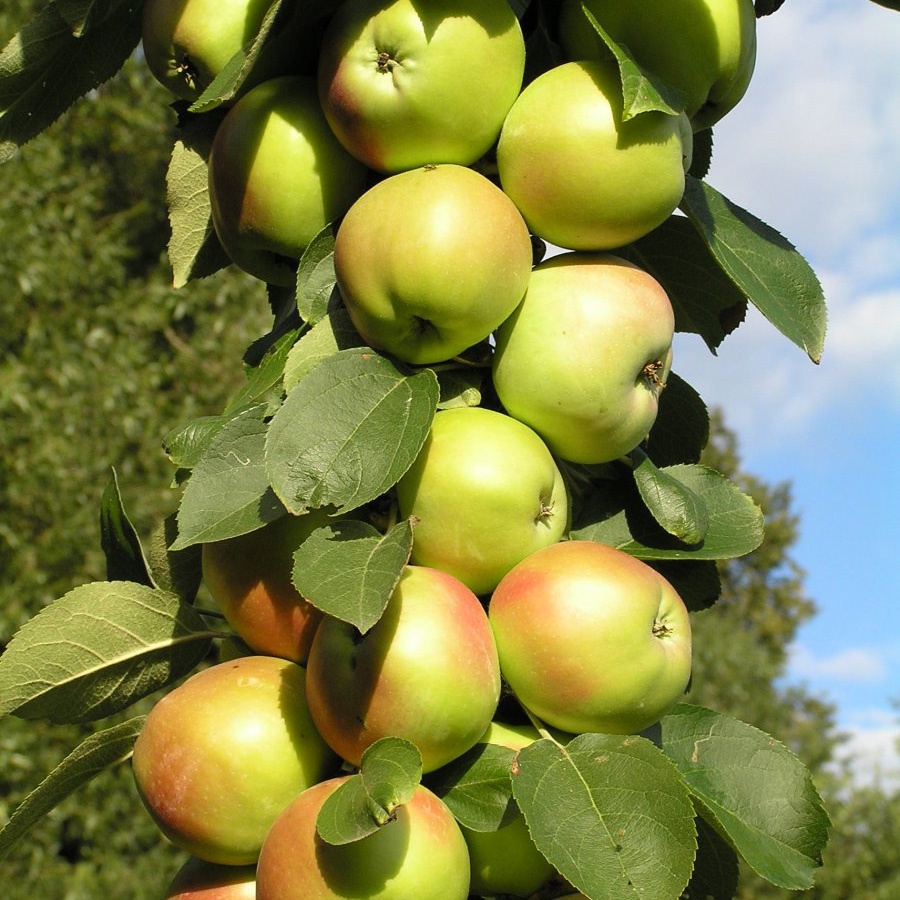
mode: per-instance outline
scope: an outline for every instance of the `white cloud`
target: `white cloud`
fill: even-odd
[[[876,785],[885,790],[900,789],[900,728],[896,713],[880,709],[867,711],[857,716],[854,721],[840,727],[847,735],[847,741],[840,746],[836,755],[838,761],[845,764],[851,775],[853,782],[857,785]]]
[[[831,680],[859,683],[877,683],[885,680],[888,670],[884,651],[880,649],[859,647],[845,649],[826,657],[817,657],[807,648],[799,643],[790,647],[789,671],[792,678],[799,680],[810,680],[814,681]]]

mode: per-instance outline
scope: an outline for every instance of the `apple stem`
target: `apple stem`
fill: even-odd
[[[532,725],[538,732],[542,738],[550,740],[557,743],[550,733],[545,724],[539,719],[523,704],[519,700],[519,703]]]

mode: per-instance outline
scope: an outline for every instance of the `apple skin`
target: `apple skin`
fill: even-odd
[[[408,0],[349,0],[338,7],[323,36],[319,62],[320,97],[326,117],[342,144],[366,165],[381,172],[394,173],[436,163],[473,164],[491,148],[499,134],[505,116],[522,87],[526,48],[518,21],[505,0],[430,0],[429,4]]]
[[[420,784],[411,800],[397,809],[395,818],[366,838],[343,845],[328,845],[315,832],[316,817],[323,803],[347,778],[341,777],[322,782],[304,791],[286,808],[273,825],[262,848],[257,869],[257,900],[423,900],[467,900],[469,884],[469,868],[467,848],[455,819],[440,799]]]
[[[756,60],[756,18],[752,0],[643,0],[639,4],[629,0],[587,0],[586,5],[605,31],[617,42],[625,45],[639,65],[662,78],[678,91],[695,131],[715,124],[741,100],[751,80]],[[596,59],[609,53],[583,12],[581,0],[564,0],[559,16],[559,36],[565,54],[572,60]]]
[[[256,900],[256,877],[255,866],[226,866],[207,862],[191,856],[175,875],[164,896],[164,900]]]
[[[227,254],[238,267],[269,283],[284,286],[294,285],[297,262],[310,241],[326,225],[341,216],[367,186],[368,170],[341,147],[327,125],[319,106],[314,79],[298,76],[286,76],[265,81],[248,92],[229,110],[215,134],[209,160],[209,190],[213,226]]]
[[[610,60],[569,62],[544,72],[523,90],[505,120],[497,151],[498,174],[504,191],[513,200],[533,232],[550,243],[572,250],[608,250],[631,243],[657,227],[675,210],[683,195],[685,171],[689,168],[692,150],[692,131],[688,116],[645,112],[623,123],[621,82],[617,66]]]
[[[366,747],[382,737],[396,736],[409,740],[419,748],[426,773],[451,761],[475,745],[496,711],[501,690],[496,647],[485,612],[477,597],[455,578],[443,572],[419,566],[406,567],[381,619],[364,636],[352,625],[326,616],[315,635],[307,666],[307,687],[310,711],[319,733],[342,758],[357,766]]]
[[[560,540],[568,524],[568,500],[563,478],[548,448],[532,429],[507,415],[477,406],[438,411],[421,452],[396,487],[401,515],[415,520],[411,561],[450,573],[479,595],[488,594],[513,566],[536,550]]]
[[[645,438],[657,417],[659,397],[671,367],[674,313],[666,291],[647,271],[611,254],[566,253],[552,258],[536,267],[521,305],[498,329],[492,367],[495,390],[508,413],[533,428],[559,458],[578,463],[608,462],[630,452]]]
[[[531,240],[526,225],[512,202],[487,178],[470,169],[455,164],[426,167],[394,175],[376,184],[354,203],[342,221],[336,237],[334,263],[339,289],[353,324],[368,344],[413,364],[427,364],[451,358],[484,339],[513,311],[525,292],[533,260]]]
[[[589,541],[567,541],[538,551],[512,570],[497,587],[490,600],[489,617],[496,637],[503,676],[522,704],[551,726],[572,733],[596,732],[614,734],[635,734],[659,720],[677,701],[687,687],[691,669],[691,627],[688,611],[671,585],[651,567],[617,549]]]
[[[195,674],[157,702],[149,714],[135,744],[132,767],[139,795],[161,831],[178,847],[208,862],[230,865],[247,865],[255,863],[262,841],[275,818],[299,791],[335,773],[338,761],[316,731],[307,706],[304,669],[290,661],[254,655],[218,664]]]

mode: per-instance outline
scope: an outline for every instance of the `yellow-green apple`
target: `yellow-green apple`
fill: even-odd
[[[326,616],[315,635],[307,666],[307,685],[310,711],[319,733],[342,758],[357,766],[366,748],[380,738],[397,735],[416,744],[422,756],[424,772],[437,769],[474,746],[493,716],[499,700],[500,678],[495,644],[484,608],[475,595],[458,580],[434,568],[407,566],[380,620],[364,634],[346,622]]]
[[[486,338],[512,312],[524,294],[532,264],[532,247],[527,227],[510,199],[487,178],[464,166],[442,165],[421,168],[388,177],[368,190],[353,204],[342,221],[336,237],[334,263],[338,286],[353,324],[368,344],[408,362],[421,365],[448,359]]]
[[[526,50],[519,23],[506,0],[349,0],[338,7],[322,39],[318,79],[323,110],[337,136],[349,151],[373,169],[394,173],[433,163],[473,164],[494,145],[505,116],[521,88]]]
[[[623,99],[619,72],[614,60],[568,62],[544,72],[524,89],[507,115],[498,145],[497,160],[502,187],[521,212],[534,234],[559,247],[577,250],[608,250],[628,244],[656,228],[672,213],[681,200],[692,151],[691,123],[685,114],[671,115],[651,110],[623,122]]]
[[[741,100],[750,82],[756,60],[756,21],[753,0],[640,0],[586,0],[584,4],[602,27],[616,42],[625,45],[640,66],[659,76],[677,91],[695,130],[713,125]],[[567,57],[573,60],[595,59],[610,54],[584,13],[582,0],[563,0],[559,21],[560,40]]]
[[[535,268],[521,305],[498,329],[492,366],[494,387],[508,414],[532,427],[560,458],[579,463],[599,463],[613,460],[631,451],[645,438],[657,416],[659,398],[671,365],[674,315],[669,298],[657,280],[643,269],[611,254],[575,252],[552,257]]]
[[[164,896],[164,900],[256,900],[256,887],[255,866],[229,866],[207,862],[191,856],[175,875]]]
[[[209,190],[213,225],[222,245],[234,263],[256,277],[273,284],[289,286],[294,283],[297,262],[310,241],[325,225],[341,216],[366,187],[368,170],[341,147],[329,128],[319,107],[314,79],[299,76],[286,76],[266,81],[245,94],[228,112],[216,132],[209,159]]]
[[[257,900],[414,900],[467,900],[469,884],[469,866],[466,845],[455,819],[443,802],[422,785],[418,786],[411,800],[397,809],[392,819],[373,833],[359,840],[341,845],[329,845],[316,833],[316,820],[323,803],[347,778],[335,778],[316,785],[300,793],[276,820],[265,840],[257,867]]]
[[[396,486],[401,515],[415,519],[412,562],[449,572],[479,595],[489,593],[512,567],[538,549],[561,540],[567,526],[568,502],[563,478],[547,446],[533,430],[511,417],[479,406],[441,410],[435,415],[428,437],[413,464]]]
[[[176,845],[205,861],[229,865],[249,865],[256,861],[262,841],[273,821],[298,792],[335,773],[338,761],[314,728],[307,704],[304,669],[293,662],[265,656],[250,656],[215,665],[196,673],[157,702],[149,714],[135,744],[132,765],[139,795],[162,832]]]
[[[306,661],[315,631],[321,618],[320,612],[303,598],[292,582],[293,553],[315,529],[335,520],[323,510],[315,510],[301,516],[285,515],[250,533],[203,544],[201,556],[204,582],[210,594],[234,631],[257,653],[280,657],[302,663]]]
[[[509,822],[495,832],[481,832],[460,826],[469,849],[472,893],[478,895],[508,895],[516,897],[529,897],[545,885],[556,873],[554,868],[538,850],[531,838],[527,825],[521,813],[517,812]],[[519,726],[493,721],[478,743],[495,744],[517,751],[541,737],[532,726]]]
[[[656,722],[676,703],[688,684],[691,668],[691,625],[685,605],[670,583],[648,565],[620,550],[590,541],[566,541],[540,550],[514,568],[499,584],[490,601],[489,616],[495,634],[503,676],[522,704],[548,724],[567,732],[636,733]]]

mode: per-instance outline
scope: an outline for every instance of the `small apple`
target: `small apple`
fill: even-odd
[[[540,550],[515,567],[499,584],[490,601],[489,616],[496,638],[503,676],[522,704],[550,726],[572,733],[595,732],[617,734],[637,733],[657,721],[675,704],[688,685],[691,668],[691,628],[688,610],[669,582],[648,565],[614,548],[590,541],[565,541]]]
[[[383,350],[409,363],[424,364],[450,359],[485,338],[511,313],[523,296],[531,270],[533,255],[528,229],[512,202],[489,179],[461,165],[430,166],[392,176],[373,186],[353,204],[342,221],[335,240],[334,267],[340,292],[354,326],[370,346]]]
[[[321,46],[318,75],[321,100],[326,117],[342,144],[369,167],[384,172],[394,173],[436,163],[472,164],[490,149],[499,134],[505,116],[521,88],[526,50],[518,21],[506,0],[431,0],[427,3],[410,0],[349,0],[338,7],[327,28]]]
[[[192,857],[182,867],[176,874],[164,896],[164,900],[256,900],[256,875],[255,866],[229,866],[211,863]]]
[[[438,570],[415,566],[407,566],[381,618],[365,635],[349,624],[326,616],[315,635],[307,666],[307,686],[310,711],[317,728],[329,745],[348,762],[359,766],[363,751],[378,739],[389,736],[403,737],[416,745],[422,755],[424,772],[436,769],[461,755],[476,743],[493,716],[499,700],[500,680],[496,649],[485,611],[477,597],[455,578]]]
[[[640,66],[659,76],[678,91],[695,130],[712,126],[741,100],[750,82],[756,60],[756,20],[753,0],[640,0],[587,0],[584,4],[613,40],[626,46]],[[560,40],[567,57],[573,60],[596,59],[609,53],[584,13],[582,0],[563,0],[559,21]]]
[[[263,82],[244,95],[228,112],[216,132],[209,159],[209,190],[213,225],[221,243],[232,261],[250,274],[274,285],[293,286],[297,262],[311,239],[329,223],[341,216],[365,188],[369,171],[343,149],[327,125],[318,102],[315,83],[312,78],[287,76]]]
[[[508,413],[533,428],[559,457],[577,463],[609,462],[631,451],[645,438],[657,416],[659,397],[670,369],[675,315],[665,290],[647,271],[611,254],[568,253],[548,259],[535,268],[521,305],[498,329],[492,366],[494,387]]]
[[[440,799],[420,785],[409,802],[397,808],[393,819],[368,836],[344,845],[329,845],[316,833],[316,819],[323,803],[347,778],[335,778],[316,785],[300,793],[276,820],[264,842],[257,869],[257,900],[428,900],[467,900],[469,885],[469,865],[466,845],[455,819]]]
[[[251,656],[220,663],[193,675],[157,702],[150,712],[134,746],[132,766],[139,795],[158,826],[174,844],[205,861],[228,865],[248,865],[255,862],[264,837],[275,818],[299,791],[335,773],[337,760],[315,729],[307,706],[304,669],[292,662],[265,656]]]
[[[497,160],[501,184],[536,235],[562,248],[578,250],[608,250],[628,244],[656,228],[674,211],[681,199],[692,152],[692,128],[686,114],[670,115],[653,111],[622,121],[623,98],[619,72],[614,60],[569,62],[544,72],[524,89],[506,117],[498,146]]]
[[[416,460],[396,486],[401,515],[415,519],[412,562],[449,572],[479,595],[489,593],[512,567],[538,549],[560,540],[567,526],[568,501],[563,478],[547,446],[534,431],[514,418],[479,406],[441,410],[435,415],[429,434]]]

